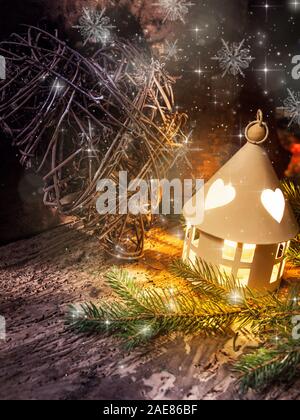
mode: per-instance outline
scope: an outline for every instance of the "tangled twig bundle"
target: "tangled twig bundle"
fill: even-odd
[[[78,216],[89,230],[93,230],[110,250],[125,258],[135,258],[142,255],[145,223],[149,218],[144,215],[99,215],[96,210],[97,193],[96,188],[99,179],[110,179],[117,181],[119,171],[128,171],[128,180],[136,178],[148,180],[153,177],[161,179],[172,164],[184,139],[181,129],[186,117],[173,111],[172,78],[166,74],[160,64],[147,58],[134,46],[118,41],[106,48],[102,48],[88,58],[68,46],[56,36],[35,27],[29,27],[25,37],[15,34],[7,41],[0,43],[0,54],[7,59],[7,80],[0,84],[0,126],[11,138],[20,151],[22,164],[34,167],[44,178],[44,204],[58,209],[61,214]]]

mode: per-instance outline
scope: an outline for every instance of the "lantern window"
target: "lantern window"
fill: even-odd
[[[217,179],[210,187],[206,197],[205,204],[205,209],[206,211],[214,209],[225,206],[231,203],[235,199],[236,195],[236,191],[234,187],[230,184],[226,185],[222,179]]]
[[[201,232],[199,229],[195,228],[194,239],[195,240],[199,240]]]
[[[226,276],[231,277],[232,275],[232,268],[224,265],[219,265],[219,269],[221,274],[225,274]]]
[[[282,278],[282,276],[283,276],[286,263],[286,260],[284,260],[281,267],[280,274],[280,278]]]
[[[248,286],[250,276],[251,272],[251,269],[246,269],[242,268],[244,269],[239,269],[237,273],[237,278],[241,286],[246,287]]]
[[[270,280],[270,284],[277,282],[279,274],[280,266],[281,264],[279,263],[275,265],[274,266],[272,272],[271,278]]]
[[[284,215],[285,207],[285,199],[283,194],[281,190],[279,188],[274,191],[269,189],[264,190],[262,193],[261,197],[261,201],[264,207],[269,214],[280,224],[282,220]]]
[[[256,245],[252,244],[244,244],[243,247],[241,259],[241,262],[246,263],[252,263],[254,258],[256,247]]]
[[[234,261],[238,244],[236,242],[225,240],[224,243],[222,255],[223,259]]]
[[[276,257],[276,259],[281,259],[284,255],[286,244],[287,243],[280,243],[278,246]]]
[[[194,265],[195,263],[196,265],[197,260],[197,256],[196,254],[192,249],[191,251],[190,249],[189,258],[190,263]]]
[[[188,227],[187,230],[187,239],[190,239],[192,232],[192,228]]]

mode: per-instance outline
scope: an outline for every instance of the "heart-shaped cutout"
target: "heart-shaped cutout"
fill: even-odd
[[[261,196],[261,200],[264,207],[271,216],[280,224],[283,218],[285,207],[285,199],[282,191],[278,188],[274,191],[270,189],[264,190]]]
[[[210,187],[206,197],[205,204],[205,210],[209,210],[225,206],[232,202],[236,196],[236,191],[234,187],[230,184],[225,186],[223,179],[218,179]]]

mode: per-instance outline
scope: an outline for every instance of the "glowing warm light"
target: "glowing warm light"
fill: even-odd
[[[209,210],[224,206],[229,204],[235,199],[236,195],[236,191],[234,187],[230,184],[225,186],[223,179],[217,179],[211,186],[207,194],[205,204],[205,210]]]
[[[252,263],[254,258],[256,247],[256,245],[252,244],[244,244],[243,247],[242,253],[241,262],[246,263]]]
[[[190,263],[195,264],[197,260],[197,256],[195,252],[191,250],[189,255],[189,259]]]
[[[280,263],[276,264],[273,268],[270,282],[270,284],[277,282],[279,273],[280,267],[281,264]]]
[[[187,227],[187,232],[186,233],[187,239],[191,239],[190,238],[192,234],[192,230],[193,231],[191,227],[189,227],[188,229]]]
[[[281,190],[279,188],[275,190],[277,191],[269,190],[271,189],[264,190],[261,196],[261,200],[263,205],[269,214],[280,224],[283,218],[285,207],[285,199],[283,194]]]
[[[286,243],[280,243],[278,246],[276,257],[276,259],[279,259],[283,257],[284,255]]]
[[[199,229],[195,228],[194,231],[193,238],[192,242],[195,247],[197,247],[199,244],[200,235],[201,233]]]
[[[234,290],[229,294],[228,298],[228,302],[233,305],[240,305],[244,303],[244,298],[240,291],[238,290]]]
[[[250,276],[251,271],[250,269],[246,269],[242,268],[244,269],[239,269],[237,274],[237,278],[241,286],[246,287],[248,286],[248,284]]]
[[[234,261],[237,247],[237,244],[238,243],[226,240],[225,239],[224,244],[222,256],[223,259]]]
[[[286,263],[286,260],[284,260],[282,264],[279,277],[282,278],[282,276],[283,276]]]
[[[145,327],[141,329],[141,334],[146,336],[147,335],[151,333],[151,328],[148,326]]]
[[[182,259],[183,257],[183,261],[186,261],[188,257],[187,247],[188,246],[184,245],[183,255]]]
[[[220,264],[219,269],[222,275],[223,274],[224,274],[228,276],[229,277],[233,276],[232,275],[232,268],[227,266],[221,265]]]

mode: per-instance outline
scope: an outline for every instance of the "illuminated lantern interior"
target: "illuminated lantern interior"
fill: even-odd
[[[222,254],[223,259],[234,261],[237,247],[238,243],[226,240],[224,241],[223,252],[223,256]]]
[[[241,269],[239,269],[237,274],[237,278],[241,286],[246,287],[248,286],[248,284],[250,276],[251,270],[247,268],[248,269],[243,268]]]
[[[279,259],[283,257],[285,252],[286,243],[280,243],[278,246],[276,257],[276,259]]]
[[[229,278],[232,274],[232,268],[224,265],[220,265],[219,268],[219,269],[222,275],[223,274],[224,274],[228,276]]]
[[[281,270],[280,273],[280,278],[282,278],[282,276],[283,276],[286,263],[286,260],[284,260],[282,264]]]
[[[241,262],[246,263],[251,263],[253,262],[256,248],[256,245],[252,244],[244,244],[243,247],[242,253]]]
[[[235,199],[236,195],[236,191],[234,187],[230,184],[225,186],[223,179],[217,179],[211,186],[206,197],[205,204],[205,210],[209,210],[224,206],[229,204]]]
[[[263,205],[269,214],[280,224],[283,218],[285,207],[285,200],[284,196],[282,192],[278,187],[275,191],[268,189],[264,190],[261,196],[261,200]]]
[[[277,263],[279,264],[274,265],[272,273],[270,282],[271,284],[276,282],[278,279],[279,272],[281,263]]]
[[[193,242],[192,242],[195,247],[198,247],[200,235],[200,230],[196,228],[195,229],[193,235]]]

